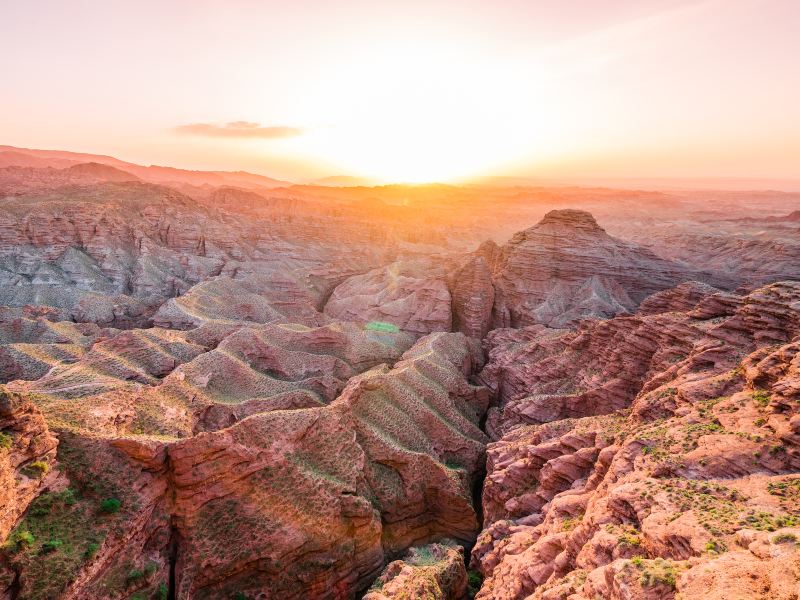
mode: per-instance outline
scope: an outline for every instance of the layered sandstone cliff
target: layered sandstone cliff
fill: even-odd
[[[657,291],[672,287],[691,278],[692,272],[677,264],[661,259],[649,250],[609,236],[588,212],[577,210],[556,210],[548,213],[537,225],[518,233],[498,252],[494,266],[494,284],[496,292],[493,327],[520,327],[539,323],[555,327],[569,325],[584,317],[609,317],[634,310],[645,297]]]
[[[494,426],[499,440],[489,446],[483,498],[485,528],[472,554],[472,564],[487,578],[477,598],[496,599],[723,597],[790,598],[797,592],[798,566],[800,439],[797,418],[796,360],[800,330],[800,284],[774,284],[739,299],[717,294],[703,298],[693,310],[588,323],[575,333],[547,334],[541,330],[499,334],[482,378],[494,386],[501,404]]]
[[[382,364],[354,377],[351,362],[368,369],[378,348],[407,339],[401,334],[358,337],[335,328],[318,332],[295,326],[284,335],[245,329],[220,346],[220,352],[251,352],[243,337],[263,345],[246,359],[266,373],[273,350],[282,345],[284,374],[301,367],[302,352],[332,352],[318,367],[322,373],[330,367],[351,378],[340,395],[327,405],[260,412],[182,440],[142,435],[104,435],[83,416],[69,424],[62,400],[44,406],[60,416],[62,447],[58,459],[62,481],[39,497],[11,535],[15,542],[4,557],[7,592],[21,598],[43,598],[55,593],[64,598],[116,598],[174,589],[177,598],[211,598],[264,594],[269,598],[351,598],[378,577],[387,557],[412,546],[447,537],[469,545],[480,527],[471,499],[482,468],[486,439],[478,425],[488,403],[488,390],[470,384],[467,378],[480,363],[480,352],[461,334],[433,334],[422,339],[403,354],[393,368]],[[57,577],[43,580],[43,572],[63,564]],[[92,413],[96,408],[113,409],[114,404],[89,404],[83,408]],[[111,356],[96,346],[88,354]]]

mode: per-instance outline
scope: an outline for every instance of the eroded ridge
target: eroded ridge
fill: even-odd
[[[710,294],[689,311],[616,318],[609,321],[587,323],[574,332],[546,335],[536,331],[498,332],[496,340],[521,340],[493,347],[483,378],[493,383],[501,404],[495,418],[497,441],[489,445],[484,493],[485,523],[471,562],[486,578],[478,599],[693,598],[714,593],[714,597],[793,598],[798,591],[800,522],[800,421],[798,417],[799,283],[777,283],[742,297]]]

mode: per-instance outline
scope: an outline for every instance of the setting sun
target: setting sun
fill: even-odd
[[[334,157],[342,172],[358,174],[386,182],[448,181],[491,172],[525,156],[536,145],[552,147],[552,141],[543,129],[542,115],[551,114],[544,93],[537,100],[536,91],[544,88],[534,77],[514,78],[511,68],[489,64],[478,56],[468,57],[439,46],[414,44],[410,49],[378,51],[368,57],[354,60],[355,67],[347,75],[321,81],[320,90],[339,88],[358,91],[343,98],[315,94],[302,106],[306,114],[318,115],[320,125],[288,143],[312,155]]]

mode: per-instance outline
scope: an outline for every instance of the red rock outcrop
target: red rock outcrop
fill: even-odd
[[[451,289],[453,317],[452,328],[474,338],[481,339],[488,333],[491,325],[495,294],[490,267],[485,258],[479,253],[452,275]]]
[[[750,352],[759,344],[786,342],[789,338],[787,332],[796,327],[797,315],[788,309],[797,293],[795,283],[778,283],[754,292],[744,299],[724,292],[704,297],[692,311],[680,313],[674,312],[641,315],[581,323],[576,330],[563,332],[533,326],[519,330],[494,330],[485,341],[491,359],[477,378],[497,394],[500,410],[494,409],[488,427],[496,433],[522,423],[539,423],[564,418],[606,413],[628,406],[644,384],[658,375],[666,377],[675,372],[686,358],[695,352],[699,361],[714,362],[731,361],[742,352]],[[503,416],[498,422],[499,410]]]
[[[796,543],[800,516],[800,421],[794,415],[800,405],[797,358],[800,354],[800,283],[777,283],[735,300],[727,294],[706,295],[693,310],[613,319],[584,325],[575,332],[548,335],[543,329],[497,332],[496,341],[506,337],[506,350],[493,347],[485,374],[504,372],[499,379],[516,392],[509,397],[495,384],[506,407],[496,414],[496,432],[504,432],[501,439],[488,447],[487,474],[483,495],[485,514],[484,529],[472,553],[472,563],[486,578],[477,599],[555,599],[712,597],[790,598],[796,591],[800,554]],[[581,386],[581,400],[548,390]],[[620,363],[632,374],[610,388],[607,382],[620,379]],[[499,371],[492,362],[504,363]]]
[[[674,288],[658,292],[646,298],[639,306],[637,313],[641,315],[656,314],[668,312],[683,312],[691,310],[701,301],[715,294],[722,293],[719,289],[701,282],[691,281],[680,284]]]
[[[163,444],[151,441],[109,440],[94,436],[85,436],[62,430],[59,435],[57,478],[47,481],[0,551],[0,594],[4,597],[31,599],[60,598],[74,600],[144,596],[160,597],[168,593],[170,574],[171,530],[168,509],[168,478],[165,469]]]
[[[679,265],[659,258],[650,251],[609,236],[588,212],[577,210],[556,210],[550,212],[536,225],[515,235],[499,252],[494,267],[494,284],[496,295],[494,310],[494,327],[521,327],[538,323],[558,327],[572,324],[582,317],[610,317],[623,312],[632,312],[645,297],[657,291],[669,288],[691,278],[690,271]]]
[[[464,565],[463,547],[445,542],[412,548],[403,559],[394,561],[386,567],[369,592],[364,596],[364,600],[460,600],[465,597],[467,586],[467,577]]]
[[[439,331],[450,331],[452,326],[451,297],[441,269],[428,261],[407,262],[401,261],[365,274],[351,277],[335,289],[325,305],[324,313],[331,318],[364,323],[374,321],[390,323],[407,332],[420,336]]]
[[[20,591],[19,598],[36,598],[57,588],[64,598],[112,598],[134,594],[155,594],[172,584],[177,597],[206,598],[266,594],[265,598],[351,598],[378,577],[386,556],[445,536],[470,544],[479,529],[471,495],[481,469],[486,438],[477,425],[488,403],[488,392],[466,381],[480,360],[479,353],[464,335],[439,333],[419,340],[392,369],[383,365],[351,378],[340,396],[327,406],[258,412],[228,427],[182,439],[103,435],[101,428],[70,425],[64,412],[58,422],[69,426],[62,434],[67,441],[58,457],[68,481],[39,497],[37,509],[16,525],[14,541],[29,531],[35,540],[16,544],[3,559],[9,585]],[[219,347],[232,354],[250,352],[253,365],[269,371],[270,348],[287,345],[281,368],[286,376],[296,376],[304,361],[292,362],[294,352],[320,352],[320,369],[342,370],[342,376],[369,365],[380,346],[408,339],[402,334],[338,332],[335,326],[316,331],[294,326],[279,333],[244,329]],[[53,580],[42,583],[42,570],[53,569],[60,560],[68,564]],[[86,523],[67,538],[77,519]],[[57,532],[52,540],[42,537],[47,530]],[[99,353],[100,341],[86,354]]]
[[[484,439],[477,423],[486,401],[485,393],[465,382],[474,359],[463,335],[439,334],[424,338],[408,351],[394,369],[378,368],[352,379],[340,397],[327,407],[256,414],[215,433],[201,434],[168,449],[175,480],[177,525],[181,538],[178,554],[178,592],[196,597],[217,597],[237,590],[248,593],[268,590],[268,598],[347,598],[370,583],[382,568],[384,552],[392,552],[445,535],[469,542],[478,525],[471,503],[471,488],[481,464]]]
[[[50,468],[54,466],[56,449],[58,441],[50,431],[44,418],[29,397],[0,389],[0,539],[5,540],[13,526],[52,475],[48,475]]]
[[[152,319],[157,326],[176,329],[189,329],[209,323],[235,324],[240,323],[267,323],[284,321],[314,325],[322,325],[324,320],[315,307],[315,299],[307,289],[285,273],[276,273],[272,275],[252,275],[239,280],[221,276],[196,285],[183,295],[169,300],[161,306]]]

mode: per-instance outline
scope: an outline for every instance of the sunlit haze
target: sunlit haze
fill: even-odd
[[[800,52],[800,3],[790,0],[623,0],[513,1],[289,2],[256,1],[16,2],[0,3],[0,56],[4,83],[0,106],[0,142],[28,148],[58,148],[114,155],[125,160],[198,169],[246,170],[299,182],[340,175],[382,182],[456,181],[487,176],[547,178],[706,177],[796,178],[800,173],[800,71],[795,63]]]

